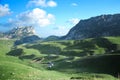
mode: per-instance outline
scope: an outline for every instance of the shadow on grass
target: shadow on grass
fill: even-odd
[[[38,44],[36,45],[30,46],[26,46],[26,48],[31,49],[29,48],[37,49],[40,53],[45,54],[59,54],[61,52],[61,48],[59,47],[53,46],[48,44],[40,45],[42,44]]]
[[[119,77],[120,71],[120,55],[118,54],[116,55],[108,55],[96,56],[86,57],[78,60],[72,61],[68,61],[64,59],[62,59],[54,62],[56,63],[54,69],[54,70],[59,71],[70,73],[72,72],[73,73],[85,73],[83,72],[90,73],[94,73],[107,74],[112,75],[116,77]]]
[[[23,60],[24,59],[32,59],[36,56],[33,54],[29,55],[25,55],[24,51],[22,50],[24,49],[16,49],[14,50],[13,50],[7,53],[6,55],[12,56],[19,57],[19,59]]]
[[[35,55],[33,54],[29,55],[18,56],[20,57],[18,58],[22,60],[25,59],[34,59],[35,57]]]
[[[16,50],[11,50],[11,51],[7,53],[7,55],[14,56],[22,56],[24,54],[23,49],[14,49]]]
[[[96,38],[91,41],[100,47],[105,48],[105,52],[108,53],[109,53],[113,52],[117,50],[117,44],[115,44],[111,43],[108,39],[104,38]]]
[[[98,46],[100,48],[104,48],[105,52],[104,50],[105,53],[99,53],[102,54],[108,54],[113,53],[117,52],[116,53],[120,51],[118,50],[117,49],[118,44],[114,44],[109,41],[108,39],[104,38],[94,38],[96,39],[84,40],[75,40],[71,42],[70,41],[66,42],[68,41],[62,42],[58,42],[59,44],[66,45],[67,47],[63,49],[60,48],[62,47],[58,47],[54,45],[48,44],[39,44],[31,46],[26,46],[26,48],[31,48],[39,50],[40,53],[45,54],[49,54],[47,55],[54,54],[58,55],[71,56],[76,56],[80,57],[87,56],[95,55],[97,54],[93,51],[98,49],[97,48],[96,46]],[[76,49],[78,50],[75,50]]]
[[[83,72],[85,68],[85,72],[89,72],[100,73],[110,74],[117,77],[120,72],[120,55],[116,55],[118,54],[114,55],[109,55],[97,56],[85,58],[78,60],[73,62],[74,66],[74,67],[78,68],[83,69]]]

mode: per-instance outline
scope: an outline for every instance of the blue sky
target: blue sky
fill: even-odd
[[[6,31],[13,28],[13,27],[22,26],[34,26],[36,31],[36,34],[40,36],[41,37],[46,37],[52,35],[62,36],[68,33],[69,30],[74,26],[82,19],[87,19],[91,17],[100,15],[105,14],[115,14],[120,13],[120,0],[0,0],[0,31]]]

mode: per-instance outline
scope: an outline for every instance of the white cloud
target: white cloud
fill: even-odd
[[[0,17],[2,17],[10,14],[11,12],[9,8],[9,5],[8,4],[2,5],[0,3]]]
[[[49,7],[53,7],[57,6],[57,3],[51,0],[47,2],[47,4]]]
[[[70,28],[63,26],[59,26],[55,28],[54,29],[53,34],[56,35],[62,36],[67,34],[69,32]]]
[[[7,27],[11,28],[19,26],[28,26],[41,27],[41,28],[49,26],[54,24],[55,18],[53,14],[48,13],[45,11],[39,8],[36,8],[30,11],[23,12],[16,16],[16,18],[12,19],[13,18],[9,18],[7,23],[0,23],[0,26],[3,27]]]
[[[27,11],[22,13],[17,16],[17,17],[20,23],[21,21],[22,23],[22,25],[31,25],[43,27],[47,26],[54,23],[55,18],[53,14],[47,14],[46,11],[43,10],[38,8],[36,8],[31,11]]]
[[[16,19],[11,19],[13,18],[8,19],[8,23],[13,27],[18,26],[31,26],[40,27],[44,27],[48,26],[52,24],[54,24],[55,18],[53,14],[48,13],[45,11],[39,8],[36,8],[30,11],[23,12],[16,16]]]
[[[48,1],[44,0],[30,0],[27,5],[28,7],[31,6],[35,6],[48,7],[56,7],[57,5],[57,3],[55,1],[51,0]]]
[[[71,18],[73,19],[69,19],[68,22],[74,25],[75,25],[81,20],[77,18]]]
[[[77,3],[73,3],[70,5],[74,6],[78,6],[78,4]]]

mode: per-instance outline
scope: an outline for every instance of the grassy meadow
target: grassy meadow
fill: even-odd
[[[15,46],[14,44],[14,40],[0,40],[0,80],[77,80],[119,80],[120,66],[120,37],[105,37],[103,38],[93,38],[81,40],[68,40],[48,41],[42,41],[44,42],[39,41],[32,43],[28,43]],[[50,69],[48,69],[48,62],[53,62],[54,66]]]

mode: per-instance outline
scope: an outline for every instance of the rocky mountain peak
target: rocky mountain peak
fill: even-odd
[[[4,38],[8,38],[11,39],[15,38],[18,39],[28,36],[35,35],[35,31],[33,27],[32,26],[28,26],[26,27],[16,27],[4,33],[2,34],[4,34]]]
[[[31,26],[27,27],[17,27],[13,29],[13,32],[18,32],[19,33],[24,32],[22,33],[34,34],[35,32],[33,27]],[[12,31],[12,30],[11,29],[11,31]]]

